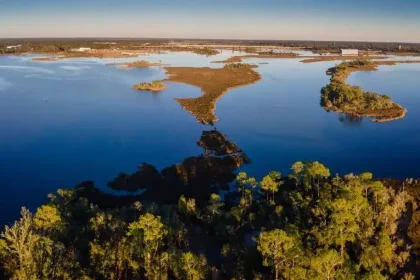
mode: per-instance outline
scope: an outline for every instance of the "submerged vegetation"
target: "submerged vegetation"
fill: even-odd
[[[189,67],[165,67],[168,76],[167,81],[185,83],[201,88],[203,95],[197,98],[179,98],[175,99],[181,106],[195,116],[200,123],[211,124],[218,120],[214,113],[216,101],[226,92],[230,89],[247,85],[257,82],[261,79],[260,74],[253,70],[250,64],[229,64],[222,68],[213,68],[205,67],[201,68]]]
[[[155,80],[150,83],[142,83],[134,85],[132,88],[136,90],[143,90],[156,92],[164,90],[166,88],[165,84],[161,81],[157,80]]]
[[[344,62],[326,72],[331,75],[330,83],[321,90],[321,104],[325,109],[337,112],[350,114],[358,116],[362,116],[373,117],[375,121],[382,122],[404,118],[406,111],[401,105],[394,103],[389,96],[370,92],[364,92],[362,88],[355,86],[348,85],[346,81],[347,77],[353,72],[358,71],[375,71],[378,64],[372,61],[366,60],[356,60],[349,62]]]
[[[199,202],[192,196],[181,195],[164,203],[145,201],[138,196],[115,196],[103,193],[87,182],[72,189],[61,189],[50,195],[50,201],[37,209],[34,215],[23,207],[20,219],[10,226],[5,227],[0,240],[0,260],[6,276],[15,279],[105,279],[116,280],[139,279],[326,279],[414,279],[414,273],[419,272],[415,264],[419,247],[419,211],[412,190],[418,189],[418,183],[413,180],[402,182],[374,181],[372,173],[352,174],[331,177],[329,169],[319,162],[295,162],[288,178],[275,171],[258,180],[242,172],[237,175],[232,189],[224,196],[217,192],[209,194],[206,201]],[[406,229],[411,217],[417,220]]]

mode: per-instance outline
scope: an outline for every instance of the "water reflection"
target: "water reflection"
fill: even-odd
[[[359,116],[348,114],[340,114],[338,117],[339,121],[345,126],[361,126],[364,118]]]
[[[182,194],[188,197],[195,198],[198,203],[202,203],[206,202],[210,194],[229,187],[229,183],[235,178],[235,171],[243,165],[249,163],[249,160],[244,152],[235,144],[229,141],[226,136],[220,133],[217,129],[207,131],[203,131],[197,145],[205,150],[203,154],[186,158],[182,163],[175,164],[165,168],[160,173],[156,167],[148,163],[144,163],[139,166],[137,171],[132,174],[122,173],[107,185],[116,190],[137,191],[142,189],[146,191],[142,195],[142,199],[164,203],[170,203],[175,202]]]

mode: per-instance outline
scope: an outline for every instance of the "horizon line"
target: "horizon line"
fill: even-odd
[[[286,39],[243,39],[245,38],[237,39],[209,38],[173,37],[101,37],[83,36],[78,37],[0,37],[0,40],[14,40],[37,39],[103,39],[126,40],[134,39],[149,40],[194,40],[209,41],[213,40],[220,41],[242,41],[279,42],[348,42],[371,43],[377,43],[400,44],[420,44],[420,42],[416,42],[386,41],[377,41],[355,40],[318,40],[298,39],[294,39],[290,40]]]

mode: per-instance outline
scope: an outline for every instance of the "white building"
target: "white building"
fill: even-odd
[[[359,55],[359,50],[357,49],[341,49],[341,55],[344,56],[355,56]]]
[[[21,45],[10,45],[12,46],[8,46],[5,48],[10,50],[11,49],[16,49],[21,47]]]
[[[77,49],[71,49],[71,51],[76,52],[86,52],[91,51],[91,48],[83,47],[81,47]]]

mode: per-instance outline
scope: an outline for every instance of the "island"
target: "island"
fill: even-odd
[[[345,79],[352,73],[358,71],[375,71],[380,63],[367,60],[356,60],[348,62],[344,62],[328,70],[327,74],[331,75],[330,83],[321,89],[321,104],[327,111],[331,111],[363,117],[371,117],[374,122],[384,122],[401,119],[405,117],[407,110],[400,105],[393,102],[389,96],[370,92],[364,92],[361,87],[348,85]]]
[[[132,86],[133,89],[138,90],[150,91],[154,92],[158,92],[163,90],[167,88],[166,87],[163,82],[158,80],[155,80],[150,83],[143,83],[137,84]]]
[[[261,79],[261,75],[252,69],[258,66],[244,63],[230,63],[221,68],[214,68],[204,67],[200,68],[190,67],[165,67],[168,77],[166,81],[183,83],[195,86],[201,88],[203,95],[197,98],[176,98],[175,100],[186,110],[195,116],[198,122],[205,124],[212,124],[218,120],[214,113],[216,101],[226,93],[230,89],[247,85],[257,82]]]
[[[132,62],[114,63],[109,63],[105,65],[120,65],[120,70],[123,70],[135,68],[145,68],[153,66],[161,66],[161,63],[154,63],[144,60],[140,60]]]
[[[202,48],[198,48],[193,50],[193,52],[197,54],[202,55],[210,56],[215,55],[220,53],[219,51],[206,47]]]

